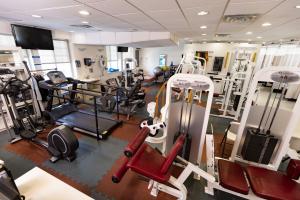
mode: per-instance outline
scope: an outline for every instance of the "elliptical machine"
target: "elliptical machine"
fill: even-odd
[[[4,78],[0,76],[1,83],[0,84],[0,92],[4,97],[5,103],[8,104],[7,108],[8,112],[11,116],[13,124],[15,134],[19,135],[23,139],[27,140],[46,148],[51,156],[50,161],[54,163],[60,159],[65,159],[69,161],[73,161],[76,157],[76,153],[75,152],[79,146],[79,142],[74,134],[71,129],[63,125],[53,129],[49,132],[47,138],[47,142],[36,137],[43,128],[38,120],[33,118],[34,114],[31,110],[28,96],[32,99],[33,92],[30,84],[28,83],[31,78],[30,72],[28,69],[27,64],[28,63],[24,62],[25,68],[27,69],[29,77],[24,80],[19,79],[14,72],[9,69],[5,69],[6,72],[10,74],[9,78]],[[21,107],[17,107],[16,102],[17,97],[25,105]],[[9,127],[7,125],[6,129],[9,131]]]

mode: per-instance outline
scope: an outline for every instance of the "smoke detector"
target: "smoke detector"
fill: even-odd
[[[245,24],[254,22],[254,21],[258,18],[259,14],[241,14],[239,15],[225,15],[223,18],[223,22],[228,23],[234,23]]]

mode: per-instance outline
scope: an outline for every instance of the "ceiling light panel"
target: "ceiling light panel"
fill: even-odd
[[[86,16],[91,15],[89,14],[91,13],[86,10],[80,10],[79,13],[81,15]]]

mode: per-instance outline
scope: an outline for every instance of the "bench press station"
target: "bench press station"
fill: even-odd
[[[193,173],[195,178],[203,178],[207,180],[207,186],[204,192],[214,195],[214,189],[220,190],[248,199],[299,199],[300,195],[300,184],[295,181],[300,175],[300,161],[291,159],[286,174],[274,171],[277,170],[274,163],[284,156],[284,146],[288,144],[288,139],[282,137],[277,148],[274,152],[270,164],[255,163],[251,161],[246,161],[240,158],[236,159],[236,155],[229,160],[220,159],[214,158],[214,150],[213,134],[207,134],[208,117],[211,105],[211,101],[213,88],[211,81],[206,79],[207,77],[200,75],[195,75],[179,74],[174,76],[168,81],[167,90],[168,118],[166,122],[166,127],[162,127],[167,133],[166,141],[167,145],[167,152],[166,156],[162,155],[148,144],[144,142],[148,136],[153,135],[159,127],[153,125],[142,128],[133,141],[125,149],[124,163],[112,178],[113,182],[118,183],[129,169],[145,177],[150,179],[149,186],[152,195],[157,196],[159,190],[172,195],[181,200],[187,199],[187,190],[184,183],[189,176]],[[183,97],[183,102],[192,97],[193,82],[197,82],[201,90],[209,92],[206,107],[202,113],[198,109],[192,102],[189,107],[188,103],[181,103],[186,105],[180,107],[178,103],[171,98],[171,87],[176,87],[185,90]],[[267,76],[266,70],[272,74],[283,71],[282,68],[270,68],[259,71],[255,77],[249,92],[249,96],[255,92],[254,85],[255,87],[261,75]],[[174,162],[180,163],[184,168],[178,178],[172,177],[170,168]],[[251,104],[251,97],[246,102],[244,114],[241,121],[241,125],[244,121],[244,127],[240,126],[238,134],[244,134],[245,123]],[[207,172],[199,167],[201,160],[205,138],[206,140],[207,166]],[[197,137],[193,133],[195,121],[202,131],[198,135],[198,141],[193,140]],[[290,121],[287,126],[292,127],[296,121],[292,117],[296,117],[295,112],[292,112],[292,116]],[[180,114],[179,119],[175,117],[175,109],[178,109]],[[238,135],[236,142],[241,146],[241,136]],[[243,163],[249,166],[244,168],[238,163]],[[295,109],[299,108],[299,100],[295,105]],[[299,72],[292,69],[292,73],[296,74],[300,74]],[[215,161],[217,165],[218,173],[215,172]],[[176,135],[178,136],[174,145],[173,142]],[[234,148],[232,153],[236,153]],[[271,129],[272,134],[275,130]],[[189,152],[188,156],[184,153]]]

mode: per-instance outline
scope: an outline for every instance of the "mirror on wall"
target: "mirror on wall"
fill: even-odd
[[[165,54],[160,54],[159,59],[159,66],[167,66],[167,55]]]

